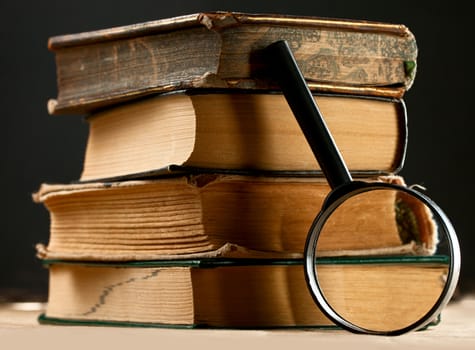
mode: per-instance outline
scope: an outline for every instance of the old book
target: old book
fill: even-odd
[[[193,257],[238,256],[241,252],[281,256],[302,256],[307,233],[329,190],[326,180],[318,177],[303,178],[293,177],[263,177],[220,175],[198,175],[143,181],[132,181],[59,185],[43,184],[33,198],[38,202],[43,203],[49,212],[51,220],[49,243],[37,245],[40,258],[53,259],[114,261],[168,259],[185,254],[198,254]],[[398,198],[394,192],[384,191],[384,195],[372,194],[357,202],[345,207],[344,217],[332,224],[332,234],[319,241],[321,255],[356,254],[387,254],[391,252],[411,252],[422,249],[431,252],[436,244],[437,236],[425,212]],[[396,215],[402,206],[415,217],[409,224],[399,225],[404,218]],[[366,230],[358,234],[348,233],[348,223],[357,224],[361,222],[367,226]],[[371,180],[402,183],[402,177],[391,176]],[[368,216],[376,219],[371,225],[366,224]],[[219,252],[214,256],[209,256],[210,252]],[[408,228],[403,231],[399,230],[401,226]]]
[[[335,327],[315,305],[307,289],[301,260],[251,259],[207,259],[142,262],[121,264],[88,264],[83,262],[73,263],[54,261],[49,264],[49,293],[46,313],[40,317],[40,322],[59,324],[165,327],[257,328],[292,327]],[[387,321],[393,327],[396,318],[402,325],[428,311],[438,298],[444,285],[441,281],[447,272],[447,263],[442,256],[410,257],[368,259],[326,259],[319,271],[319,277],[323,282],[328,279],[338,279],[339,283],[329,293],[328,297],[336,301],[336,309],[340,308],[337,300],[357,300],[352,311],[364,324],[377,324],[379,330],[384,328]],[[402,303],[404,312],[397,308],[392,314],[377,312],[391,303]],[[371,290],[371,294],[360,292]]]
[[[53,114],[85,113],[94,109],[147,94],[186,88],[217,88],[276,89],[277,85],[269,79],[260,50],[276,40],[284,39],[290,42],[303,73],[313,88],[324,91],[353,92],[401,97],[412,84],[416,70],[417,48],[414,36],[405,25],[355,20],[332,19],[271,14],[251,14],[227,12],[211,12],[194,14],[88,32],[50,37],[48,47],[55,54],[57,70],[57,97],[49,101],[49,111]]]
[[[131,177],[135,178],[173,171],[264,173],[320,174],[320,168],[282,93],[257,93],[222,90],[205,92],[188,91],[155,96],[121,105],[88,116],[89,133],[81,177],[82,181]],[[403,100],[371,97],[332,94],[315,96],[346,162],[354,175],[382,174],[395,173],[402,167],[406,149],[406,111]]]

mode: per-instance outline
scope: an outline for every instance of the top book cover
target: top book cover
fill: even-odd
[[[255,90],[277,90],[278,86],[272,78],[268,76],[261,50],[274,41],[287,40],[311,89],[315,91],[363,94],[399,98],[410,88],[414,80],[416,71],[417,47],[414,35],[405,25],[369,21],[269,14],[250,14],[231,12],[199,13],[81,33],[49,37],[48,48],[55,54],[57,78],[57,97],[48,101],[49,114],[83,114],[101,108],[150,94],[193,88],[220,88]]]

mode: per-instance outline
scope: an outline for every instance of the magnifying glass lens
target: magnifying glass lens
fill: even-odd
[[[457,283],[460,267],[460,250],[455,232],[447,217],[433,201],[418,192],[395,184],[367,184],[353,180],[300,70],[287,42],[282,40],[269,45],[266,50],[271,70],[277,78],[287,100],[332,190],[323,208],[313,223],[307,238],[305,250],[305,274],[310,292],[316,303],[327,316],[338,325],[355,332],[385,335],[396,335],[423,327],[433,321],[452,296]]]
[[[419,198],[405,191],[389,188],[378,188],[374,190],[362,192],[335,203],[324,210],[315,222],[310,234],[308,244],[312,253],[313,269],[310,274],[310,285],[320,304],[338,320],[354,329],[380,333],[393,332],[407,328],[420,323],[431,314],[446,293],[448,277],[451,270],[450,239],[450,230],[436,210]]]

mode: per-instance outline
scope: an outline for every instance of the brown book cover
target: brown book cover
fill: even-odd
[[[303,73],[313,89],[324,91],[349,92],[397,97],[401,97],[412,84],[416,70],[417,47],[414,36],[405,25],[355,20],[333,19],[270,14],[250,14],[227,12],[211,12],[194,14],[95,31],[51,37],[47,46],[56,56],[58,97],[50,100],[48,106],[50,114],[81,113],[147,94],[185,88],[222,88],[275,89],[276,85],[266,75],[266,67],[259,51],[276,40],[284,39],[289,42]]]

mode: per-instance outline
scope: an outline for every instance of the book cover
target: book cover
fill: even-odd
[[[267,75],[260,50],[275,41],[283,39],[290,42],[305,76],[313,88],[323,91],[354,92],[401,97],[413,82],[416,70],[417,48],[414,36],[405,25],[363,21],[290,16],[271,14],[251,14],[227,12],[208,12],[188,15],[82,33],[54,36],[49,39],[48,47],[55,54],[57,70],[57,97],[49,101],[48,108],[51,114],[81,113],[148,94],[186,88],[215,88],[276,89],[276,85]]]

